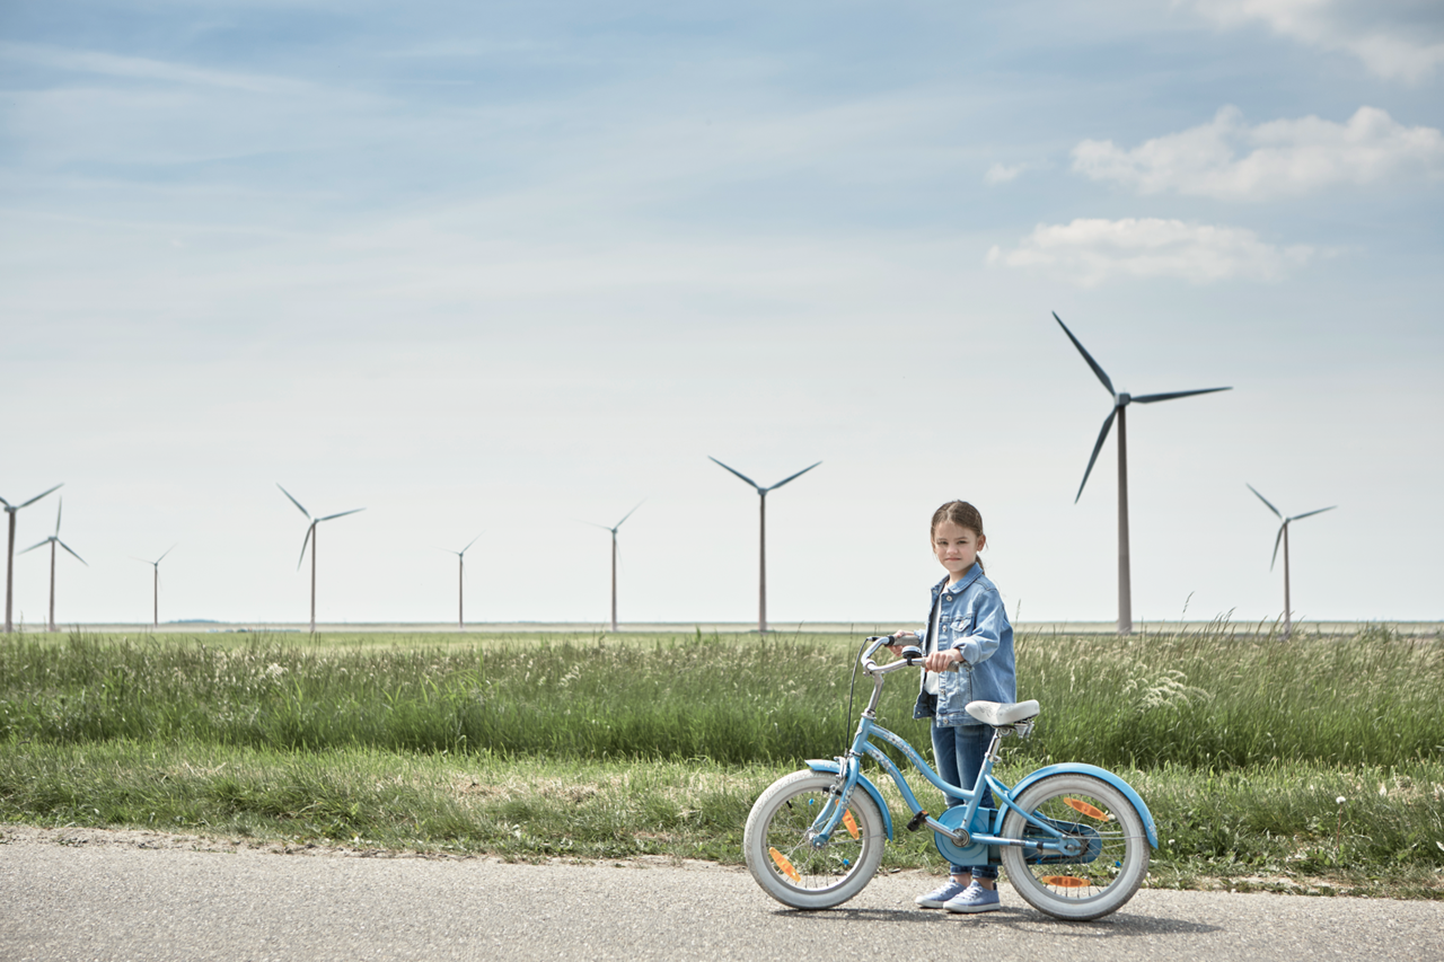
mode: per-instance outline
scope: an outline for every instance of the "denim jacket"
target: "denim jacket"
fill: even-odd
[[[997,589],[976,563],[958,582],[948,587],[946,577],[932,588],[933,605],[941,607],[938,620],[939,637],[933,640],[933,650],[962,649],[964,660],[956,670],[939,673],[936,701],[925,691],[920,691],[914,711],[914,718],[933,717],[935,726],[957,727],[983,724],[966,713],[965,706],[976,699],[1008,703],[1016,701],[1016,684],[1012,627]],[[925,652],[929,650],[927,634],[920,634]],[[926,633],[932,631],[931,607]]]

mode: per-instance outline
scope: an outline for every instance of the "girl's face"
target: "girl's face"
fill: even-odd
[[[986,538],[969,529],[950,521],[944,521],[935,528],[932,537],[932,546],[936,557],[948,572],[950,582],[959,580],[975,563],[978,551],[984,547]]]

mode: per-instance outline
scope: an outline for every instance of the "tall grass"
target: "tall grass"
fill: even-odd
[[[690,638],[651,639],[649,644],[524,639],[505,649],[363,649],[303,648],[261,639],[240,648],[167,640],[118,641],[75,634],[61,645],[23,638],[0,647],[0,735],[68,745],[117,738],[184,738],[226,745],[314,750],[361,746],[407,751],[490,751],[503,755],[608,758],[705,758],[728,763],[789,760],[838,747],[846,730],[836,694],[847,679],[839,670],[838,646],[819,640],[770,640],[748,645],[699,634]]]
[[[1076,759],[1117,766],[1146,767],[1168,763],[1215,771],[1300,760],[1342,766],[1385,765],[1444,759],[1444,645],[1437,639],[1403,638],[1376,626],[1342,637],[1300,634],[1285,642],[1271,635],[1242,634],[1220,621],[1204,632],[1126,638],[1023,636],[1018,645],[1020,697],[1038,697],[1043,703],[1043,734],[1034,749],[1055,760]]]
[[[59,643],[26,635],[0,644],[0,738],[69,745],[116,739],[184,739],[230,746],[300,750],[361,747],[416,752],[491,752],[505,757],[707,759],[717,762],[779,764],[841,752],[856,721],[846,708],[855,639],[820,636],[702,636],[666,638],[520,638],[486,647],[348,648],[293,644],[262,637],[236,647],[172,639],[125,640],[76,634]],[[1127,638],[1027,635],[1018,638],[1019,695],[1044,704],[1037,735],[1022,748],[1034,760],[1078,760],[1111,767],[1174,765],[1219,771],[1291,760],[1336,765],[1398,765],[1444,758],[1444,644],[1400,637],[1375,627],[1344,638],[1298,635],[1288,642],[1243,635],[1220,623],[1201,633]],[[926,747],[926,726],[912,721],[913,681],[893,675],[881,707],[882,722]],[[860,678],[852,711],[858,711],[871,686]]]

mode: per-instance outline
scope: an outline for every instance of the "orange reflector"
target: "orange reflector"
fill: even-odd
[[[801,883],[800,876],[789,859],[780,852],[774,847],[770,847],[769,852],[770,856],[780,871],[785,875],[795,882]]]
[[[850,810],[845,810],[843,818],[843,823],[852,838],[857,840],[860,836],[860,830]]]
[[[1109,816],[1099,809],[1090,804],[1077,799],[1069,798],[1064,798],[1063,801],[1069,806],[1079,812],[1090,817],[1101,821],[1105,821],[1109,820]]]
[[[1047,885],[1064,888],[1071,888],[1086,887],[1091,884],[1088,880],[1080,878],[1067,876],[1045,876],[1040,879],[1041,882]]]

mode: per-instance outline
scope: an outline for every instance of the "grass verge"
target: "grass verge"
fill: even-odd
[[[389,752],[360,748],[313,752],[118,740],[97,745],[44,748],[9,743],[0,762],[0,821],[46,826],[137,827],[302,844],[314,843],[434,853],[486,853],[520,861],[552,858],[609,859],[654,855],[740,863],[742,827],[755,796],[787,770],[764,765],[729,766],[707,761],[591,761]],[[1120,772],[1148,802],[1161,834],[1148,884],[1184,888],[1225,885],[1231,888],[1444,899],[1444,766],[1423,764],[1397,769],[1279,765],[1212,775],[1177,766]],[[891,784],[881,786],[895,814],[897,838],[887,847],[884,868],[941,868],[927,833],[909,834],[900,827],[904,808]],[[1010,781],[1032,768],[1013,759],[1000,773]]]
[[[837,635],[703,636],[590,635],[362,638],[23,636],[0,640],[0,820],[41,825],[126,826],[439,852],[489,852],[509,858],[667,856],[736,862],[747,811],[761,789],[808,758],[840,753],[868,687],[848,711],[849,674],[858,638]],[[1444,648],[1437,640],[1401,638],[1373,627],[1340,637],[1300,633],[1286,643],[1219,623],[1202,632],[1117,638],[1035,635],[1018,638],[1019,694],[1044,704],[1037,736],[1014,749],[1002,776],[1015,778],[1048,761],[1081,760],[1113,768],[1134,784],[1153,811],[1163,844],[1155,856],[1152,884],[1237,886],[1440,897],[1444,857]],[[912,683],[894,683],[886,691],[879,720],[926,748],[927,728],[911,719]],[[938,866],[929,838],[901,832],[885,861],[889,867]]]

